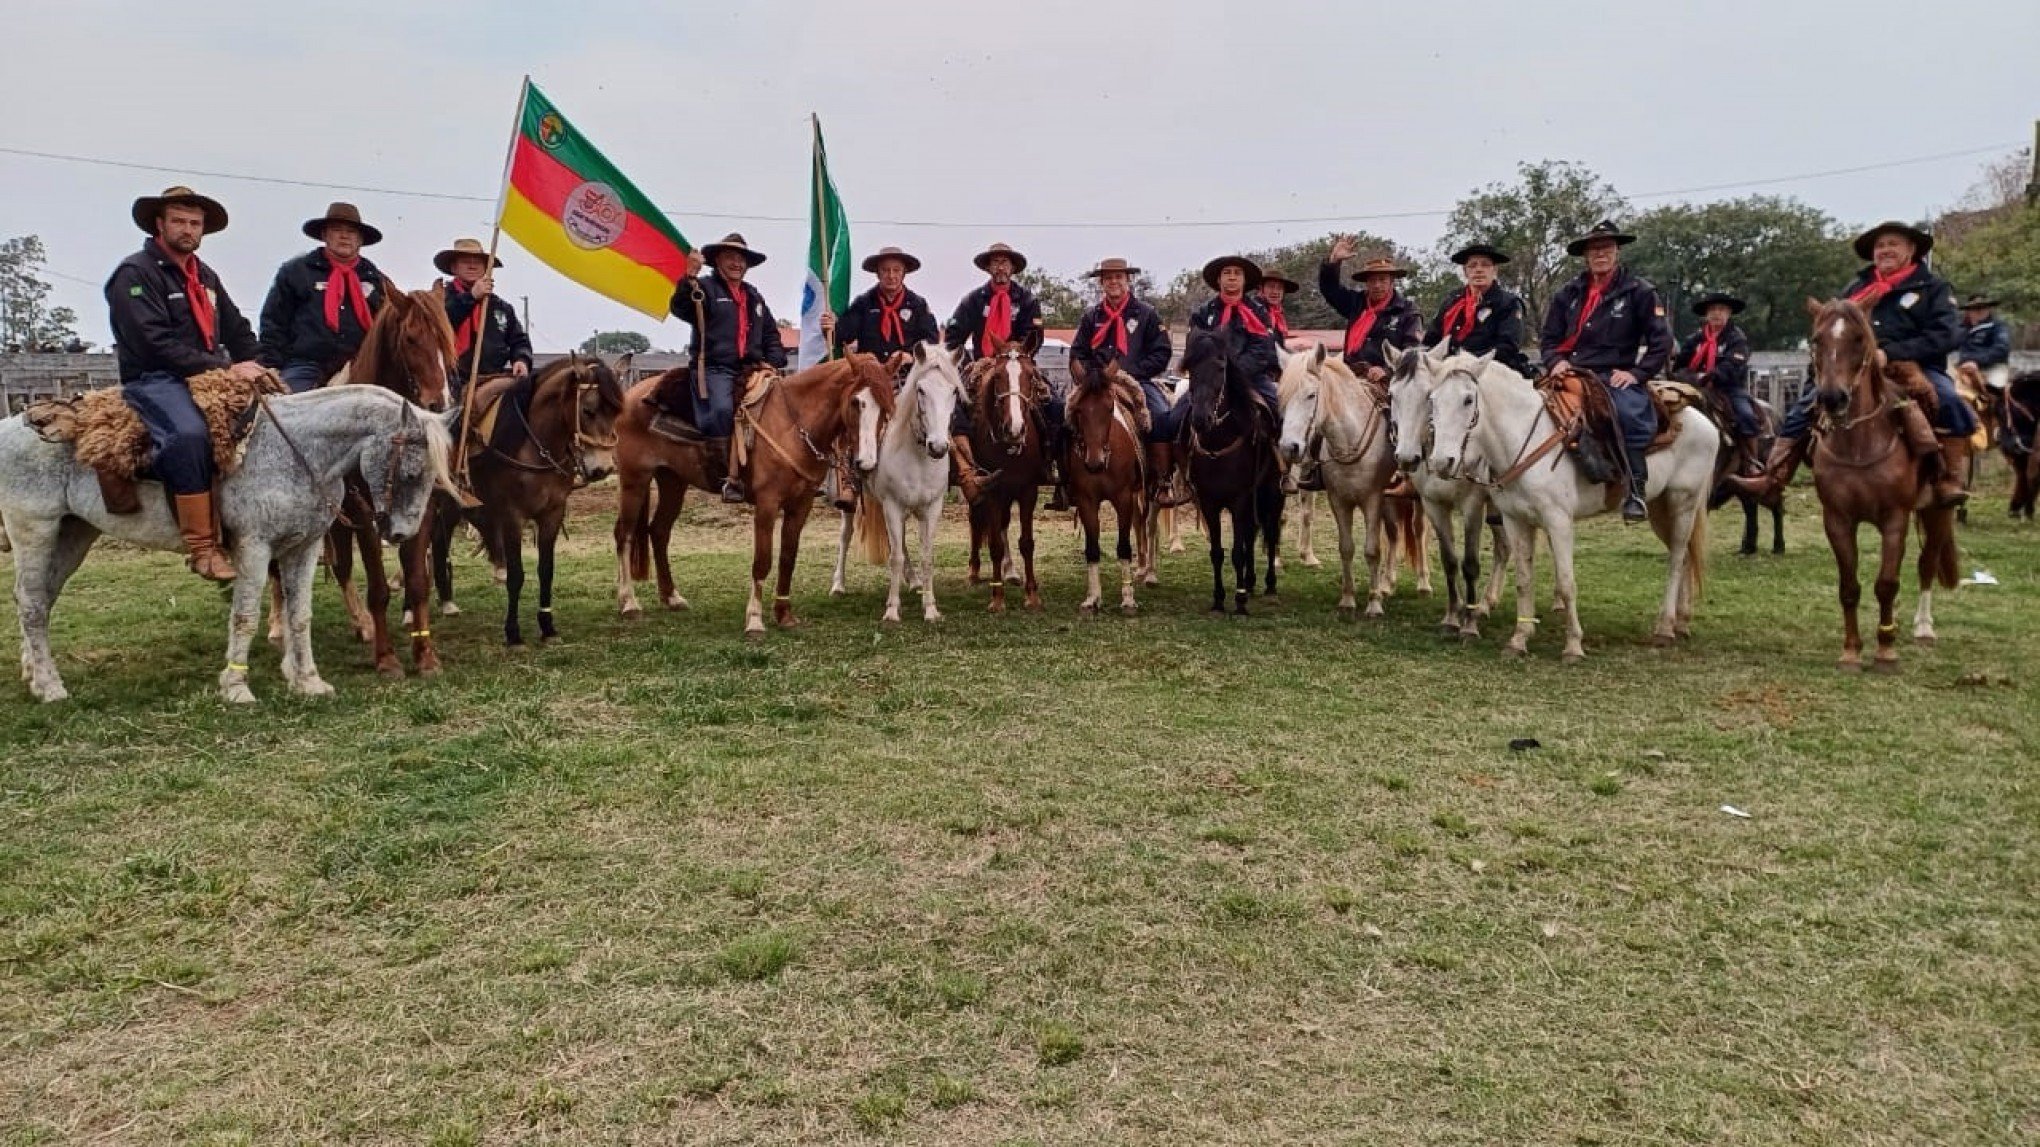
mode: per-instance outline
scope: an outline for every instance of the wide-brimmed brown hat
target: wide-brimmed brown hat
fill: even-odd
[[[209,234],[224,230],[229,222],[227,212],[221,204],[184,186],[179,185],[167,188],[161,195],[137,198],[132,207],[132,217],[139,228],[150,235],[156,234],[156,219],[166,205],[184,205],[198,207],[204,214],[203,233]]]
[[[1411,274],[1409,269],[1398,264],[1392,257],[1385,255],[1375,255],[1367,258],[1351,276],[1352,280],[1359,281],[1372,274],[1388,274],[1397,279],[1403,278]]]
[[[325,215],[306,221],[301,229],[311,239],[323,241],[325,227],[331,223],[344,223],[353,225],[361,232],[361,246],[370,246],[380,242],[383,236],[379,229],[362,221],[359,210],[353,204],[337,201],[330,204]]]
[[[1568,243],[1566,249],[1568,255],[1575,257],[1582,256],[1590,243],[1601,240],[1611,240],[1619,246],[1627,245],[1636,241],[1636,236],[1621,231],[1611,220],[1603,219],[1594,224],[1586,233]]]
[[[1142,273],[1142,269],[1132,265],[1125,259],[1116,257],[1103,259],[1081,277],[1088,279],[1097,279],[1109,272],[1123,272],[1130,279]]]
[[[1218,290],[1218,274],[1227,266],[1238,266],[1245,272],[1246,278],[1245,289],[1250,290],[1258,286],[1264,276],[1260,267],[1252,260],[1240,255],[1229,255],[1216,258],[1207,263],[1202,270],[1203,281],[1214,290]]]
[[[1742,313],[1746,308],[1746,302],[1740,298],[1724,292],[1715,291],[1703,294],[1692,303],[1691,310],[1697,316],[1704,317],[1708,308],[1718,304],[1727,306],[1732,314]]]
[[[1467,245],[1452,253],[1449,257],[1450,261],[1456,265],[1464,266],[1471,257],[1484,256],[1499,266],[1510,262],[1510,258],[1507,254],[1491,244],[1476,242]]]
[[[866,272],[876,273],[879,265],[883,260],[890,258],[900,260],[908,273],[918,271],[923,265],[918,258],[895,246],[885,246],[863,260],[862,267]]]
[[[700,253],[704,261],[712,263],[723,251],[736,251],[743,255],[748,265],[754,267],[767,260],[765,255],[750,248],[741,233],[731,232],[718,242],[706,245],[701,249]]]
[[[2001,304],[1996,299],[1984,294],[1973,294],[1960,304],[1961,309],[1965,310],[1994,308]]]
[[[1261,282],[1263,286],[1271,282],[1282,284],[1284,296],[1296,293],[1301,289],[1301,285],[1296,281],[1289,278],[1278,271],[1270,269],[1263,272]]]
[[[1008,257],[1013,267],[1013,273],[1017,274],[1027,267],[1028,261],[1025,255],[1001,242],[994,242],[987,248],[973,257],[973,263],[980,270],[989,272],[989,261],[993,255],[1002,254]]]
[[[1870,228],[1855,238],[1853,248],[1858,257],[1867,261],[1872,259],[1875,240],[1884,233],[1898,233],[1910,239],[1916,246],[1916,255],[1924,256],[1931,250],[1934,242],[1933,236],[1921,228],[1896,220],[1887,220]]]
[[[452,265],[455,259],[462,256],[473,256],[485,259],[492,258],[480,241],[472,238],[461,238],[455,240],[451,246],[438,252],[433,259],[434,266],[443,274],[454,274]],[[501,268],[503,264],[500,258],[494,258],[493,268]]]

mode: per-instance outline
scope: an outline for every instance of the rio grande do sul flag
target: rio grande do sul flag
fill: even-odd
[[[527,78],[521,95],[517,129],[512,140],[498,220],[499,227],[539,260],[585,287],[663,321],[677,282],[687,274],[690,245],[666,217],[595,148]]]
[[[828,359],[831,349],[821,330],[820,317],[824,309],[839,316],[846,310],[850,300],[851,250],[848,224],[841,202],[827,168],[826,154],[818,117],[812,117],[813,129],[810,206],[811,224],[807,274],[802,298],[799,364],[803,369]]]

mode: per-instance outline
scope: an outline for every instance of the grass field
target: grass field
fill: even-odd
[[[1078,547],[1059,523],[1043,532],[1047,612],[986,617],[952,533],[939,553],[944,623],[880,628],[881,571],[859,566],[848,599],[826,599],[828,527],[811,528],[796,593],[810,625],[753,647],[739,638],[748,545],[714,507],[689,512],[679,573],[694,610],[627,623],[613,614],[607,516],[580,518],[562,573],[561,645],[511,656],[498,646],[500,595],[467,559],[463,616],[434,625],[451,670],[436,682],[377,680],[322,582],[314,636],[336,699],[307,703],[283,692],[272,649],[257,649],[254,709],[216,701],[225,606],[170,556],[98,551],[59,606],[55,641],[74,701],[39,707],[15,684],[0,699],[0,1143],[1345,1143],[2016,1144],[2040,1141],[2040,797],[2034,782],[2040,534],[2004,522],[1997,491],[1963,534],[1965,569],[1990,568],[2004,584],[1942,595],[1938,649],[1906,649],[1900,677],[1840,677],[1832,563],[1800,489],[1785,558],[1732,556],[1733,515],[1716,518],[1713,574],[1690,645],[1664,652],[1645,645],[1663,569],[1647,533],[1604,521],[1584,530],[1581,580],[1589,661],[1561,668],[1551,624],[1521,664],[1432,635],[1441,604],[1401,591],[1384,623],[1336,623],[1333,572],[1288,565],[1281,600],[1248,621],[1209,621],[1203,553],[1170,557],[1139,618],[1077,619]]]

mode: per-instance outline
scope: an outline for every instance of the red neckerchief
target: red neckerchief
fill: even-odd
[[[331,331],[338,333],[340,329],[341,308],[343,300],[352,305],[359,326],[365,332],[372,320],[358,271],[359,256],[343,263],[328,252],[327,257],[330,269],[324,294],[324,311],[325,321]]]
[[[1696,347],[1688,363],[1688,370],[1703,376],[1714,369],[1717,361],[1719,335],[1725,330],[1725,326],[1718,329],[1709,324],[1703,326],[1703,340]]]
[[[988,354],[993,337],[1002,343],[1010,341],[1012,336],[1013,310],[1009,284],[990,286],[989,302],[979,342],[979,354]]]
[[[1289,337],[1289,330],[1286,319],[1286,315],[1280,302],[1267,302],[1267,306],[1269,310],[1271,325],[1278,338],[1286,341]]]
[[[1349,327],[1345,344],[1345,355],[1355,355],[1364,344],[1377,318],[1387,305],[1394,300],[1395,296],[1393,291],[1378,304],[1368,305]]]
[[[196,323],[204,340],[206,351],[213,351],[217,345],[216,331],[217,325],[216,314],[211,297],[204,288],[200,274],[200,262],[194,253],[183,257],[181,270],[184,280],[186,294]],[[176,255],[157,240],[158,249],[174,264],[178,262]]]
[[[1268,328],[1247,304],[1244,294],[1235,300],[1228,300],[1222,295],[1217,298],[1222,308],[1214,328],[1222,330],[1229,326],[1236,314],[1240,319],[1243,327],[1250,335],[1265,336],[1269,334]]]
[[[737,332],[736,347],[738,358],[746,356],[749,340],[749,318],[748,295],[741,280],[731,281],[724,279],[725,286],[736,304],[737,314]]]
[[[1916,270],[1916,263],[1907,263],[1888,275],[1873,274],[1870,282],[1849,296],[1851,301],[1868,308],[1874,307],[1887,294],[1898,285],[1911,277]]]
[[[1128,353],[1129,342],[1124,320],[1124,314],[1132,299],[1131,293],[1123,297],[1118,307],[1114,308],[1108,301],[1101,300],[1099,305],[1104,318],[1092,337],[1090,345],[1094,348],[1101,346],[1110,334],[1121,357]]]
[[[475,337],[480,329],[483,312],[487,309],[487,299],[475,301],[474,307],[456,330],[455,335],[456,357],[465,356],[474,344]],[[452,289],[463,295],[471,295],[471,284],[455,278]]]
[[[1451,345],[1456,345],[1464,341],[1474,330],[1477,324],[1476,310],[1484,292],[1477,292],[1469,285],[1460,296],[1446,311],[1440,323],[1442,333],[1446,342]]]
[[[1606,288],[1614,279],[1616,273],[1612,272],[1603,280],[1598,280],[1590,274],[1588,290],[1573,331],[1553,350],[1558,354],[1570,353],[1577,343],[1589,318],[1600,303]]]
[[[905,347],[908,342],[900,313],[901,306],[905,299],[906,293],[903,288],[888,300],[884,290],[880,291],[877,297],[880,309],[880,332],[882,340],[888,340],[893,347]]]

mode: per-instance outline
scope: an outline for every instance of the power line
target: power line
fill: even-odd
[[[1016,230],[1084,229],[1151,230],[1333,224],[1441,217],[1451,214],[1452,208],[1407,211],[1272,218],[1207,220],[1181,219],[1104,221],[1018,222],[860,218],[852,221],[867,226],[931,229]],[[490,197],[203,170],[0,146],[0,154],[64,162],[245,182],[455,202],[493,203]],[[1626,198],[1652,199],[1774,185],[1930,163],[2005,151],[2023,145],[2017,141],[1920,156],[1757,179],[1638,193]],[[806,223],[806,217],[725,212],[667,210],[666,214],[680,218],[758,223]]]

